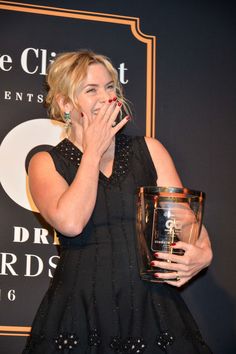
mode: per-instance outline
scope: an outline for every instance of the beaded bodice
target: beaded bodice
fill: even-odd
[[[116,183],[118,179],[122,178],[122,176],[125,176],[128,171],[129,163],[132,157],[133,151],[131,147],[132,143],[132,137],[121,134],[117,134],[115,138],[115,148],[114,161],[113,166],[112,173],[109,177],[105,176],[100,170],[100,180],[106,183],[112,184]],[[67,160],[78,167],[80,164],[83,154],[78,147],[75,146],[70,140],[66,138],[54,148]]]

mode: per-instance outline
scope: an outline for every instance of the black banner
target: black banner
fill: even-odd
[[[31,156],[36,151],[57,144],[65,134],[63,124],[48,119],[43,103],[45,94],[43,87],[47,66],[55,57],[57,53],[83,48],[87,48],[111,57],[117,70],[127,98],[138,103],[135,108],[135,118],[127,129],[130,134],[146,134],[153,137],[155,130],[155,37],[142,34],[139,28],[139,19],[125,16],[70,10],[0,1],[1,19],[0,84],[1,122],[1,182],[0,199],[1,207],[4,212],[4,218],[1,223],[0,272],[1,281],[0,290],[1,317],[0,322],[0,335],[28,335],[34,314],[53,274],[58,258],[56,245],[58,241],[51,227],[42,220],[30,196],[28,188],[27,165]],[[114,39],[119,38],[119,43]]]

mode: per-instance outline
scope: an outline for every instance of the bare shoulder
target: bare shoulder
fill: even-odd
[[[168,151],[166,149],[162,143],[156,139],[155,138],[147,137],[145,135],[145,140],[149,150],[152,154],[152,152],[163,154],[169,155]]]
[[[51,156],[48,152],[44,151],[43,152],[39,152],[34,155],[30,160],[28,172],[30,185],[31,187],[35,185],[39,187],[39,186],[44,185],[47,183],[51,184],[55,184],[60,181],[64,180],[61,175],[57,172],[54,162]]]
[[[145,140],[152,159],[157,172],[158,178],[158,185],[167,186],[181,187],[182,185],[174,164],[173,160],[169,153],[162,143],[156,139],[148,137],[145,137]]]
[[[159,164],[163,162],[166,164],[170,163],[169,164],[173,163],[173,162],[172,158],[167,150],[161,142],[156,139],[148,137],[145,137],[145,140],[154,164]]]
[[[52,222],[54,213],[55,213],[57,203],[60,197],[67,188],[68,186],[67,182],[64,179],[57,171],[52,158],[48,152],[38,152],[31,158],[28,171],[29,179],[29,186],[32,197],[37,207],[44,218],[50,223]]]
[[[46,188],[49,194],[49,190],[51,190],[58,180],[62,179],[56,170],[53,160],[51,156],[48,152],[37,152],[31,159],[29,165],[28,173],[29,177],[29,184],[32,196],[35,197],[37,202],[37,197],[38,191],[44,192]]]
[[[32,156],[32,157],[29,164],[29,171],[31,171],[38,168],[47,167],[53,166],[53,162],[51,157],[49,153],[45,151],[41,151],[43,152],[39,152]]]

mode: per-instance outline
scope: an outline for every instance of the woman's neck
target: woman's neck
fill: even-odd
[[[78,128],[76,129],[72,127],[70,132],[68,136],[68,139],[83,152],[83,148],[82,141],[83,141],[82,137],[83,135],[82,128]]]

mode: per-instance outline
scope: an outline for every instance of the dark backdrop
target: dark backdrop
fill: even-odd
[[[213,264],[187,287],[182,292],[202,331],[204,336],[216,354],[233,354],[236,348],[235,317],[235,299],[236,295],[235,274],[235,232],[236,228],[235,205],[235,150],[236,88],[236,7],[232,1],[167,1],[151,0],[89,1],[85,0],[57,1],[45,1],[29,2],[32,3],[89,11],[120,14],[140,18],[141,29],[144,33],[157,36],[157,93],[156,136],[167,148],[172,155],[184,185],[188,187],[205,190],[207,198],[204,220],[211,237],[214,254]],[[10,344],[13,348],[3,353],[18,353],[13,343],[0,338],[3,347]],[[18,350],[23,345],[24,337],[17,341]],[[76,44],[76,38],[69,38],[71,42]],[[114,38],[114,42],[118,42],[120,38]]]

